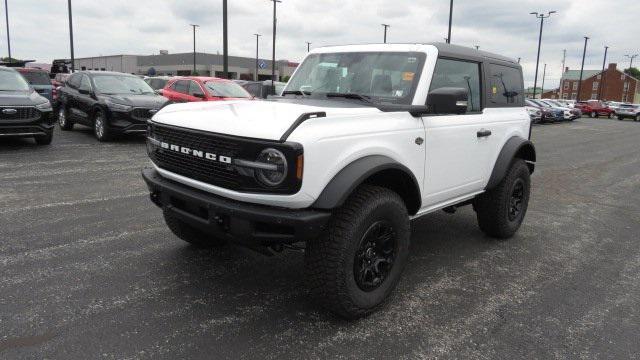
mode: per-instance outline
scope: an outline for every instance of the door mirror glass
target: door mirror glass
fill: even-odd
[[[202,93],[193,93],[192,96],[195,96],[193,97],[204,99],[205,97],[206,96]]]
[[[438,114],[462,114],[466,113],[469,105],[468,101],[469,95],[469,90],[465,88],[449,87],[443,87],[433,90],[428,94],[427,103],[431,113]]]

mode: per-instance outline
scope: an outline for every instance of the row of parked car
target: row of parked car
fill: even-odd
[[[528,112],[531,118],[534,123],[551,123],[559,121],[572,121],[584,115],[594,118],[603,117],[611,118],[616,117],[620,120],[629,118],[635,121],[640,121],[640,105],[627,103],[615,102],[606,102],[595,100],[579,101],[559,99],[526,99],[525,104]]]

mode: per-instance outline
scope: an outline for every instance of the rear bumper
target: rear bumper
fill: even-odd
[[[0,120],[0,137],[18,137],[29,136],[46,135],[52,131],[53,131],[55,120],[51,112],[43,112],[40,117],[36,119],[20,120]]]
[[[174,216],[206,233],[220,238],[224,238],[248,245],[264,245],[289,244],[301,241],[307,241],[317,237],[326,225],[331,215],[328,211],[305,209],[301,210],[272,207],[241,202],[224,198],[185,186],[162,177],[153,169],[144,169],[141,174],[150,191],[151,200],[165,211],[170,211]]]

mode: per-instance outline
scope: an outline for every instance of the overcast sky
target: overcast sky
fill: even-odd
[[[541,61],[548,64],[546,88],[557,85],[561,74],[562,50],[567,49],[567,67],[580,68],[584,36],[590,36],[585,69],[599,69],[602,65],[604,45],[610,46],[609,60],[628,67],[629,61],[623,55],[640,53],[639,0],[485,0],[455,0],[454,7],[452,42],[459,45],[474,46],[515,58],[521,57],[527,85],[533,84],[539,23],[529,12],[555,10],[559,12],[545,21]],[[73,0],[73,15],[76,57],[117,54],[155,54],[162,48],[172,53],[192,51],[191,23],[199,24],[197,50],[201,52],[222,52],[222,0]],[[306,41],[313,42],[312,47],[327,45],[382,42],[383,30],[381,23],[390,24],[388,42],[422,42],[443,41],[446,36],[449,6],[449,0],[284,0],[278,6],[278,37],[277,58],[300,61],[306,53]],[[17,58],[35,59],[39,62],[49,62],[53,59],[69,57],[69,39],[66,0],[8,0],[12,55]],[[261,57],[270,58],[272,39],[272,2],[268,0],[229,0],[229,51],[231,55],[255,56],[255,33],[260,33]],[[7,56],[5,24],[1,27],[0,52]]]

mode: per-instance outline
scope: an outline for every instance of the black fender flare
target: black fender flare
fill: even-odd
[[[536,155],[535,148],[532,142],[519,136],[513,136],[505,143],[498,156],[491,175],[486,187],[485,190],[490,190],[499,184],[505,176],[514,158],[520,158],[526,161],[531,173],[533,173],[535,167],[534,164],[536,161]]]
[[[383,155],[370,155],[361,158],[350,163],[337,173],[327,185],[311,207],[321,209],[333,209],[342,205],[348,197],[355,189],[369,178],[386,170],[396,170],[405,173],[412,181],[415,190],[417,190],[417,199],[411,199],[416,205],[412,206],[408,206],[410,212],[414,213],[421,207],[420,188],[419,184],[413,173],[407,167],[388,157]]]

